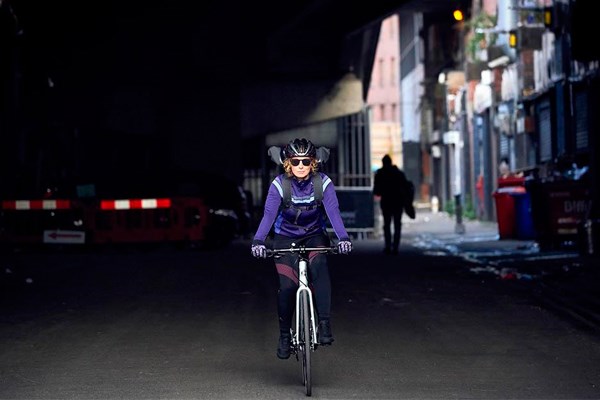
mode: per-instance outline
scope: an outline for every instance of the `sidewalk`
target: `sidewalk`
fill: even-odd
[[[464,233],[456,233],[456,220],[444,212],[436,213],[420,209],[415,220],[403,218],[402,244],[443,254],[459,256],[472,263],[471,272],[478,274],[493,274],[499,279],[520,285],[534,294],[541,304],[575,320],[583,326],[600,332],[600,269],[597,258],[581,255],[575,250],[541,250],[535,240],[499,239],[497,222],[464,220]]]
[[[464,254],[473,253],[488,256],[492,255],[525,254],[539,254],[539,248],[534,240],[500,239],[496,222],[463,219],[462,229],[458,229],[455,217],[443,212],[434,213],[427,209],[419,209],[414,221],[404,215],[403,220],[402,242],[418,247],[444,248],[448,252],[456,254]]]
[[[420,210],[415,220],[403,219],[403,244],[429,250],[442,251],[447,254],[460,256],[471,262],[482,265],[480,270],[498,274],[505,279],[509,274],[511,279],[522,279],[529,280],[544,277],[558,273],[563,274],[567,264],[582,265],[588,265],[593,261],[581,256],[577,251],[565,249],[547,250],[542,251],[535,240],[500,239],[497,222],[472,220],[463,220],[463,233],[458,233],[456,220],[445,212],[433,213],[428,210]]]

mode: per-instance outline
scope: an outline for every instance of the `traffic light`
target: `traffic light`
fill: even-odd
[[[565,28],[567,20],[567,12],[566,8],[567,6],[563,3],[557,2],[555,1],[553,5],[543,8],[543,22],[545,27],[556,33],[563,32]]]
[[[463,21],[464,17],[464,13],[463,12],[460,8],[457,8],[453,10],[453,18],[457,21]]]
[[[551,7],[545,7],[543,11],[543,18],[544,26],[551,29],[554,18],[553,17],[553,8]]]
[[[508,35],[508,43],[509,47],[521,50],[527,49],[538,50],[542,50],[542,39],[545,29],[546,28],[540,27],[524,27],[522,26],[514,30],[509,31]]]
[[[517,48],[519,44],[518,36],[519,38],[518,31],[516,30],[510,30],[509,33],[508,41],[509,47],[513,48]]]

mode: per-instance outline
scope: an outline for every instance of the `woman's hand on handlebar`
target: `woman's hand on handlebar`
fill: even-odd
[[[352,250],[352,243],[348,240],[340,240],[337,245],[337,249],[339,254],[345,254],[345,255],[349,254]]]
[[[266,258],[267,256],[267,249],[265,245],[261,244],[252,244],[251,249],[252,255],[256,258]]]

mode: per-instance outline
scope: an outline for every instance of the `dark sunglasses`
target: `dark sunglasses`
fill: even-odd
[[[290,159],[292,166],[298,166],[301,161],[303,165],[306,166],[310,166],[312,161],[311,159]]]

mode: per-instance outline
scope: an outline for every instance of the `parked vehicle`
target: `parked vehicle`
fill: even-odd
[[[121,243],[154,243],[163,242],[182,243],[193,246],[204,244],[209,217],[208,209],[201,198],[185,197],[164,198],[79,200],[61,199],[5,200],[1,202],[0,213],[0,243],[11,245],[35,245],[52,244],[75,245],[97,245]]]
[[[239,186],[224,177],[205,173],[190,173],[174,172],[168,176],[149,174],[146,179],[130,177],[119,182],[95,185],[86,184],[71,190],[54,191],[53,193],[71,194],[74,198],[42,198],[53,196],[43,192],[41,198],[17,199],[5,199],[0,202],[0,244],[23,244],[36,245],[53,244],[76,245],[98,245],[124,243],[157,243],[161,242],[180,243],[196,247],[210,247],[227,245],[247,227],[249,218],[245,205],[245,195]]]

